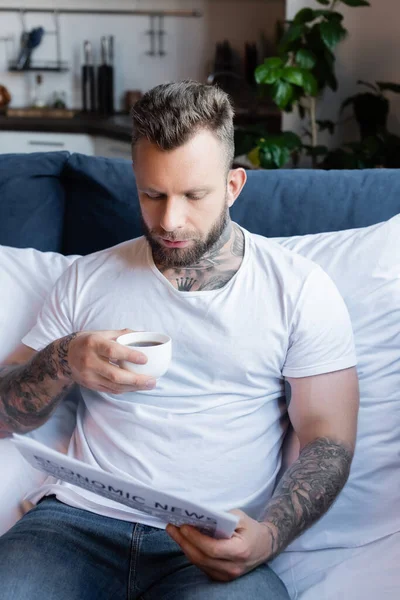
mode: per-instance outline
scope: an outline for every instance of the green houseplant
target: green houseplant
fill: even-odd
[[[341,112],[348,107],[352,108],[360,133],[360,139],[346,144],[341,148],[328,152],[321,165],[324,168],[334,168],[338,169],[345,168],[351,169],[384,167],[391,168],[400,168],[400,137],[388,131],[388,118],[390,111],[390,102],[384,94],[388,92],[400,93],[400,84],[385,82],[377,82],[373,84],[358,80],[358,84],[368,87],[368,91],[361,92],[348,98],[342,103]]]
[[[335,9],[341,4],[353,7],[365,7],[371,4],[366,0],[316,0],[323,8],[319,9],[303,8],[297,13],[292,21],[288,21],[286,29],[278,46],[279,56],[269,58],[256,69],[255,76],[257,83],[265,88],[276,105],[283,111],[290,112],[297,108],[302,119],[307,118],[308,125],[304,134],[310,138],[309,143],[305,143],[300,137],[290,131],[277,136],[271,136],[261,131],[255,146],[249,156],[253,163],[264,168],[279,168],[285,165],[291,156],[295,161],[303,151],[312,158],[313,166],[317,166],[318,157],[327,154],[327,147],[319,145],[318,137],[319,131],[328,130],[333,133],[335,125],[330,120],[317,120],[317,100],[328,86],[335,92],[338,87],[335,71],[335,48],[346,36],[348,32],[343,25],[343,15]],[[248,131],[249,141],[252,133]]]

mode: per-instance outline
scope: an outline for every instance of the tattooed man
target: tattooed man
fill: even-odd
[[[157,518],[65,483],[49,481],[29,497],[37,506],[0,539],[0,577],[2,597],[15,600],[159,599],[204,600],[256,598],[279,600],[289,598],[285,588],[268,564],[328,510],[347,481],[354,448],[358,407],[358,388],[352,331],[345,305],[332,282],[320,267],[264,237],[250,233],[230,219],[230,210],[246,182],[246,171],[233,167],[234,147],[233,109],[226,94],[216,87],[189,82],[160,85],[146,94],[133,110],[133,164],[145,236],[78,259],[61,277],[46,302],[36,324],[0,373],[0,428],[5,434],[29,432],[46,422],[74,384],[81,387],[82,399],[69,449],[70,456],[129,479],[218,510],[233,511],[240,517],[235,533],[229,540],[214,539],[188,526],[166,526]],[[118,361],[145,362],[144,354],[116,343],[116,337],[125,329],[167,332],[173,340],[173,359],[168,373],[158,381],[118,368]],[[290,423],[299,439],[299,456],[278,481],[282,444]],[[241,208],[239,199],[238,210],[256,211],[251,204]],[[254,211],[254,221],[262,217]]]

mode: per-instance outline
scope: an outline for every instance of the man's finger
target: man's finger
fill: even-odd
[[[193,527],[186,525],[181,527],[180,532],[182,536],[207,556],[218,559],[227,560],[234,560],[238,549],[238,538],[232,537],[229,539],[216,539],[205,535]]]
[[[229,513],[239,517],[239,520],[235,530],[245,527],[246,523],[246,521],[249,518],[247,514],[243,511],[239,509],[231,509],[233,510],[228,511]]]
[[[192,564],[193,564],[205,572],[211,577],[216,580],[223,581],[227,581],[239,575],[239,566],[230,560],[223,559],[211,558],[205,554],[184,537],[178,528],[174,526],[168,525],[167,530],[169,534],[180,547]]]
[[[148,376],[140,375],[135,375],[125,370],[126,374],[130,375],[130,379],[129,383],[121,384],[119,381],[110,379],[102,373],[96,373],[97,382],[101,385],[104,391],[115,394],[120,394],[128,392],[141,391],[152,389],[156,386],[156,379]],[[96,382],[93,382],[93,386],[96,386]],[[88,387],[93,387],[90,383]],[[123,371],[116,367],[113,368]]]
[[[100,342],[97,347],[97,351],[100,356],[110,361],[128,361],[137,364],[146,364],[148,359],[145,354],[111,340],[109,341]]]
[[[119,330],[100,330],[92,333],[96,333],[109,340],[113,340],[114,341],[119,337],[126,334],[130,333],[134,333],[136,331],[126,328],[125,329]]]
[[[179,528],[168,524],[167,531],[179,545],[184,546],[191,551],[196,553],[200,559],[204,560],[209,559],[216,560],[229,561],[233,559],[235,555],[234,549],[231,546],[232,538],[229,540],[217,540],[201,533],[195,528],[188,526],[183,526]]]
[[[139,375],[115,365],[111,364],[106,360],[103,360],[98,365],[94,365],[93,370],[97,374],[106,378],[110,383],[117,384],[124,386],[129,386],[134,387],[145,384],[150,379],[155,379],[148,375]]]
[[[148,375],[137,375],[131,372],[111,365],[107,365],[110,370],[104,369],[96,375],[106,380],[111,387],[115,386],[120,388],[122,393],[125,391],[131,391],[149,389],[149,386],[154,387],[156,384],[156,379]]]

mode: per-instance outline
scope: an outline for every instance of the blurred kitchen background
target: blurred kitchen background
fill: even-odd
[[[188,78],[218,84],[230,94],[236,109],[236,145],[243,164],[254,167],[275,168],[297,164],[309,166],[311,155],[314,166],[332,165],[336,168],[400,167],[400,42],[400,6],[397,0],[0,0],[0,153],[63,149],[91,154],[129,158],[131,130],[129,108],[145,91],[162,82]],[[302,99],[286,106],[272,100],[274,81],[264,67],[264,82],[255,84],[255,69],[269,57],[278,56],[285,28],[297,25],[284,24],[285,20],[305,19],[306,10],[338,10],[339,25],[323,23],[325,17],[318,17],[318,28],[329,27],[329,34],[322,44],[331,50],[335,85],[319,85],[316,95],[317,108],[313,124],[318,131],[309,147],[312,128],[309,118],[300,119]],[[305,65],[316,75],[318,65]],[[295,55],[289,53],[289,68]],[[315,58],[321,60],[322,55],[316,51]],[[347,29],[344,36],[340,22]]]
[[[232,96],[237,113],[236,124],[265,122],[270,130],[278,132],[282,124],[279,111],[268,98],[261,98],[254,79],[254,69],[276,51],[277,29],[285,17],[285,0],[23,0],[0,0],[0,82],[3,107],[0,117],[0,152],[29,151],[60,149],[112,156],[129,156],[129,140],[130,134],[129,107],[145,91],[162,82],[189,78],[221,85]],[[144,14],[112,14],[116,11],[142,11]],[[89,11],[76,14],[66,11]],[[7,91],[12,100],[7,103]],[[48,12],[33,12],[39,9]]]

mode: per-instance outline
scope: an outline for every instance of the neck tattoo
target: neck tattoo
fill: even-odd
[[[183,292],[196,291],[216,290],[225,286],[237,272],[243,260],[245,244],[243,231],[234,223],[230,222],[215,245],[195,264],[185,267],[171,268],[167,268],[157,265],[157,267],[176,289]]]

